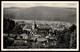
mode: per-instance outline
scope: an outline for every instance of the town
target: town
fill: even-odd
[[[70,46],[73,47],[71,46],[73,45],[69,45],[70,41],[71,40],[67,40],[70,39],[71,35],[70,37],[69,34],[70,34],[69,28],[72,26],[66,23],[61,23],[61,22],[49,24],[45,22],[39,23],[38,21],[38,24],[36,20],[33,20],[33,21],[29,23],[30,22],[25,22],[24,20],[22,21],[17,20],[15,23],[17,24],[15,25],[19,25],[22,29],[22,30],[18,32],[20,33],[10,33],[4,34],[4,37],[7,37],[3,39],[5,40],[6,38],[9,39],[5,41],[4,46],[7,48],[12,48],[16,49],[21,48],[25,49],[26,48],[70,48]],[[69,36],[69,38],[66,39],[66,38],[63,37],[65,37],[65,33],[67,37]],[[75,35],[73,38],[75,39]],[[9,44],[6,43],[7,41],[8,43]],[[16,31],[18,31],[17,29]],[[61,38],[62,36],[62,40]],[[66,40],[65,42],[65,38]],[[5,45],[6,44],[8,45]]]

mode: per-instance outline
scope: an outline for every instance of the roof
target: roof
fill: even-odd
[[[38,36],[33,36],[29,38],[32,40],[34,40],[38,38]]]
[[[26,34],[20,34],[20,36],[29,36]]]
[[[55,37],[54,36],[50,36],[49,39],[55,39]]]
[[[55,39],[55,36],[47,36],[44,38]]]
[[[45,24],[38,24],[37,27],[43,29],[50,29],[51,28],[49,24],[43,23]]]
[[[30,25],[25,25],[23,28],[23,30],[32,29],[32,26]]]
[[[15,39],[21,39],[19,36]]]
[[[14,40],[14,38],[9,38],[10,40]]]
[[[9,34],[4,34],[2,35],[7,37],[8,35]]]
[[[46,38],[38,38],[37,41],[42,41],[40,42],[44,41],[48,41],[47,40]]]
[[[49,36],[44,37],[47,38],[49,38]]]
[[[24,34],[19,35],[22,36],[23,36],[24,39],[28,39],[28,35]]]
[[[38,37],[42,35],[34,35],[32,36],[37,36]]]
[[[8,35],[11,37],[15,37],[17,35],[13,34]]]

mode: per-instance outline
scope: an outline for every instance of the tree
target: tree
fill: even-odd
[[[9,33],[7,34],[11,33],[11,32],[15,25],[15,22],[12,20],[4,18],[3,23],[3,30],[4,28],[3,32],[5,33]]]
[[[76,48],[76,25],[73,24],[70,28],[71,29],[69,29],[71,34],[70,37],[70,48]]]
[[[12,33],[19,34],[21,34],[23,31],[20,25],[16,23],[12,31]]]
[[[14,41],[14,40],[9,39],[8,37],[4,36],[3,39],[3,47],[6,48],[8,47],[6,46],[11,46]]]

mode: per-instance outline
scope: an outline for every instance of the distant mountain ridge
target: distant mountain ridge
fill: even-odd
[[[76,9],[74,8],[67,8],[53,7],[45,7],[39,6],[41,7],[37,7],[25,8],[15,8],[17,7],[13,8],[14,7],[9,8],[5,9],[7,8],[4,8],[4,17],[7,18],[18,19],[22,19],[25,20],[23,19],[28,20],[39,20],[52,21],[64,21],[62,22],[66,21],[64,22],[76,23]]]

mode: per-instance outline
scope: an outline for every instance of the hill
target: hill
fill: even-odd
[[[76,9],[74,8],[66,8],[52,7],[45,7],[39,6],[41,7],[37,7],[25,8],[12,8],[14,7],[10,8],[4,8],[4,17],[14,19],[22,19],[25,20],[23,19],[28,20],[38,20],[51,21],[61,21],[65,22],[76,23]]]

